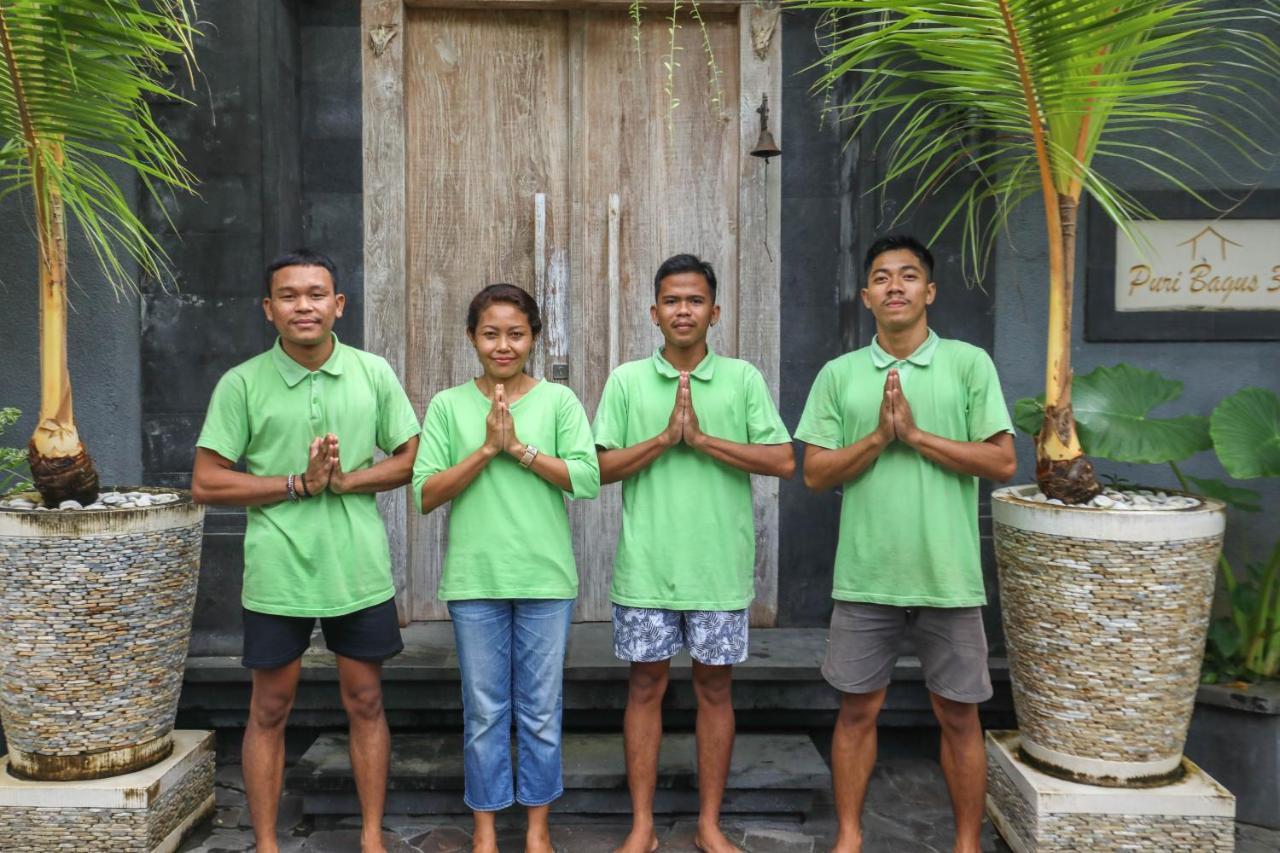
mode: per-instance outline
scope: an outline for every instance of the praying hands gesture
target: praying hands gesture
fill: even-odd
[[[885,446],[896,439],[914,448],[919,440],[920,432],[916,426],[910,406],[903,391],[899,372],[895,369],[890,369],[886,377],[876,433]]]
[[[303,481],[298,487],[302,494],[318,495],[331,485],[335,469],[334,461],[337,455],[336,446],[336,436],[329,435],[325,437],[316,437],[310,444],[308,465],[302,477]],[[331,437],[334,442],[334,448],[331,454],[327,443]],[[340,469],[336,472],[341,475]]]
[[[696,449],[705,443],[706,435],[701,431],[696,412],[692,403],[690,382],[688,372],[682,372],[679,378],[673,408],[666,428],[659,437],[665,446],[670,447],[682,442]]]
[[[494,388],[490,410],[486,418],[486,438],[483,446],[486,451],[495,456],[502,451],[518,459],[525,453],[525,446],[518,437],[509,404],[506,399],[504,384],[497,384]]]

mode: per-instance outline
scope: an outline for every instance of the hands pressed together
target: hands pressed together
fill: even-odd
[[[336,494],[344,494],[346,474],[343,470],[340,462],[339,441],[335,434],[330,433],[312,440],[309,450],[309,462],[300,485],[312,496],[318,495],[327,488]]]
[[[879,416],[877,431],[885,446],[896,439],[914,447],[918,441],[920,432],[915,423],[910,406],[903,392],[899,372],[895,369],[890,369],[886,378]]]
[[[661,435],[664,444],[669,447],[682,442],[691,447],[696,449],[704,445],[707,435],[701,431],[696,412],[692,404],[689,372],[683,371],[680,376],[673,409],[666,428]]]
[[[486,419],[486,437],[483,448],[494,456],[504,451],[518,459],[525,453],[525,446],[518,437],[509,404],[506,399],[504,384],[497,384],[494,389],[491,407]]]

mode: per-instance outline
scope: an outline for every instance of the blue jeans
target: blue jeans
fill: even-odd
[[[471,810],[487,812],[506,808],[516,801],[525,806],[542,806],[563,794],[561,739],[563,666],[574,600],[497,600],[448,601],[461,671],[464,724],[464,801]],[[511,756],[511,731],[513,703],[516,719],[518,770],[514,783]]]

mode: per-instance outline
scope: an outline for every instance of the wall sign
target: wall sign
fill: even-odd
[[[1086,339],[1098,341],[1280,340],[1280,191],[1256,192],[1222,219],[1204,219],[1204,206],[1180,192],[1134,193],[1159,220],[1135,222],[1130,226],[1145,238],[1145,246],[1134,245],[1092,200],[1088,207],[1088,234],[1086,280]]]

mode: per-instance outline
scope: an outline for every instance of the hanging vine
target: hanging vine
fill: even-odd
[[[722,73],[716,58],[709,29],[701,13],[699,0],[671,0],[670,13],[663,18],[667,24],[667,47],[663,63],[665,73],[664,92],[667,99],[667,125],[669,131],[673,129],[674,114],[680,103],[675,90],[675,75],[681,64],[678,57],[683,47],[678,44],[678,35],[681,28],[680,15],[687,2],[689,15],[698,25],[712,90],[709,102],[713,109],[722,108],[723,101]],[[632,28],[632,40],[636,50],[638,63],[643,64],[642,27],[645,9],[644,0],[631,0],[628,10]]]

